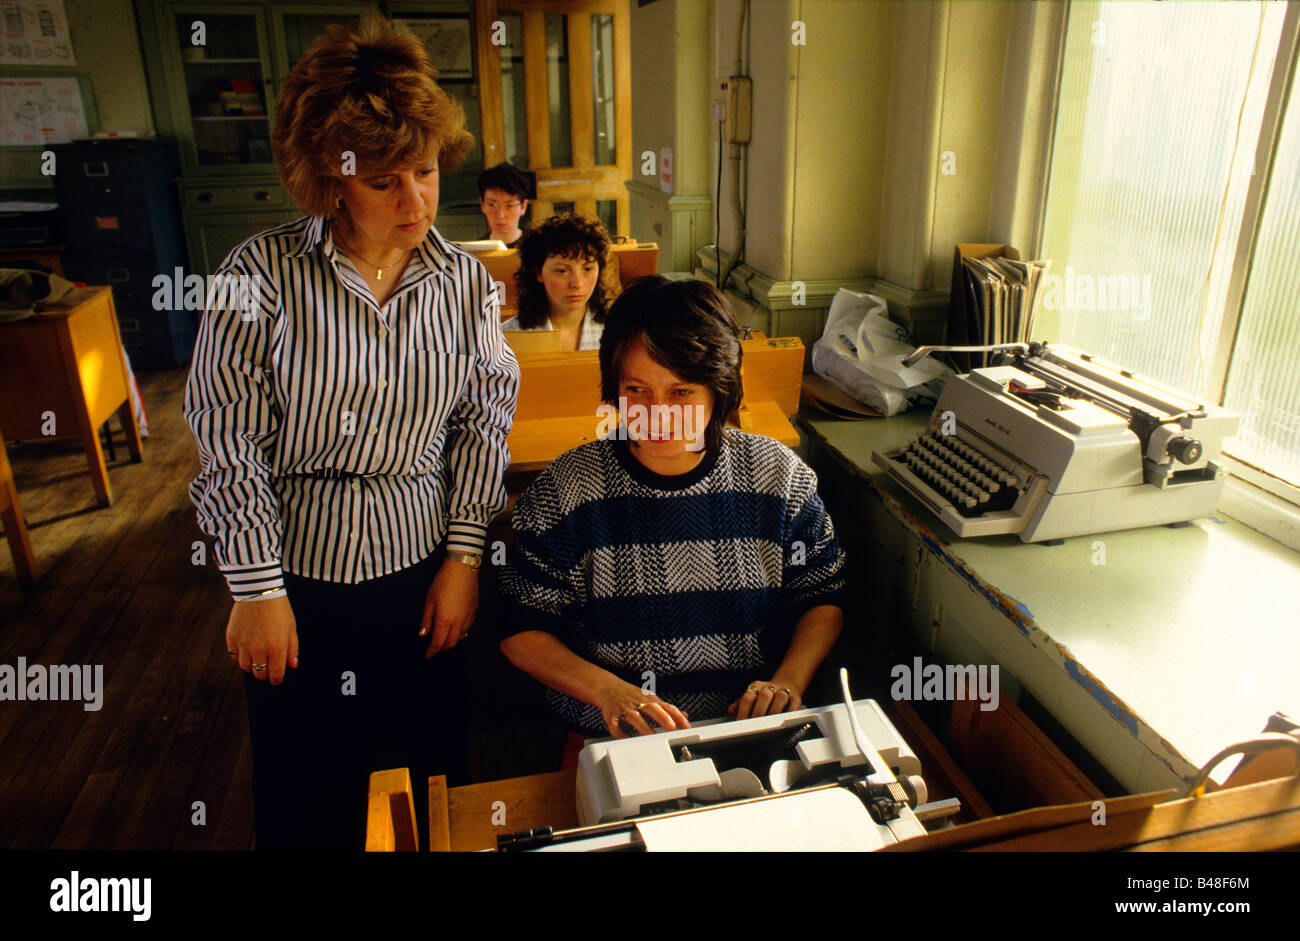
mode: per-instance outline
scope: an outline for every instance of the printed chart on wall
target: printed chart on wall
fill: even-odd
[[[51,78],[0,78],[0,140],[6,146],[38,145],[68,142],[75,138],[87,136],[87,125],[80,84],[76,77]]]
[[[0,64],[11,65],[65,66],[76,65],[63,0],[0,0],[0,25],[3,29],[3,42],[0,46]]]

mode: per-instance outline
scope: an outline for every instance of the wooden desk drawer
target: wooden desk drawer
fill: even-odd
[[[190,211],[281,208],[293,206],[285,189],[277,183],[264,184],[218,185],[198,187],[184,186],[182,191],[185,210]]]

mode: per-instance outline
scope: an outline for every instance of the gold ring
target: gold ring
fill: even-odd
[[[759,687],[755,685],[750,685],[747,689],[747,693],[757,693]]]
[[[639,713],[643,709],[651,703],[646,702],[642,702],[637,705],[636,710]]]
[[[254,664],[250,664],[251,669],[255,671],[267,670],[267,664],[258,665]]]

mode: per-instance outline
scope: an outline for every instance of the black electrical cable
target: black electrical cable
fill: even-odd
[[[723,123],[720,119],[718,126],[719,131],[718,140],[717,163],[718,167],[715,200],[715,250],[716,278],[718,289],[722,288],[722,267],[720,241],[720,206],[723,152]]]

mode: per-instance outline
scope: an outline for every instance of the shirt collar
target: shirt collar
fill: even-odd
[[[427,268],[434,271],[448,272],[453,268],[452,253],[453,249],[432,225],[416,251]],[[302,256],[310,253],[319,245],[324,246],[328,240],[332,247],[332,241],[329,237],[328,218],[321,216],[312,216],[304,229],[297,249],[292,254]]]

